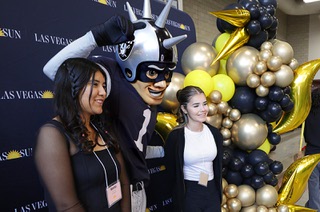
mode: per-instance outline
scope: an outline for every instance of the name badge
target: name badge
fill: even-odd
[[[198,184],[202,185],[203,186],[207,187],[208,181],[208,179],[209,175],[203,172],[202,173],[201,171],[200,176]]]
[[[121,186],[120,182],[119,180],[114,183],[106,188],[107,199],[109,208],[111,207],[120,200],[122,199]]]

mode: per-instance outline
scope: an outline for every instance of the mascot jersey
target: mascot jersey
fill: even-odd
[[[59,66],[65,59],[73,57],[84,57],[96,62],[107,73],[107,84],[108,96],[105,103],[106,109],[110,114],[115,131],[118,136],[121,149],[126,162],[126,166],[131,184],[142,181],[147,185],[149,180],[149,175],[145,158],[147,143],[151,138],[156,122],[157,111],[155,106],[151,107],[146,104],[134,88],[124,77],[119,66],[116,61],[110,58],[99,56],[88,57],[93,50],[97,47],[96,43],[91,32],[88,33],[69,44],[51,59],[44,67],[44,72],[52,81]]]

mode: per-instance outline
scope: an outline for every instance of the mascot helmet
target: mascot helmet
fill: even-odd
[[[116,59],[121,68],[126,79],[130,82],[134,82],[137,78],[138,65],[145,62],[164,63],[177,63],[177,52],[176,45],[187,37],[187,35],[173,37],[165,27],[166,20],[168,16],[171,6],[173,0],[169,0],[169,1],[155,22],[152,19],[150,3],[150,0],[145,0],[144,3],[143,14],[143,18],[139,20],[136,17],[129,3],[126,2],[131,22],[136,26],[138,26],[134,33],[135,40],[129,41],[117,45],[116,55]]]

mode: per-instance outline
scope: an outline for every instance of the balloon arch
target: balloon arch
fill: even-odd
[[[164,138],[176,124],[174,115],[178,105],[175,95],[178,90],[189,85],[194,85],[202,88],[208,99],[209,110],[207,122],[219,129],[224,138],[223,173],[223,183],[224,191],[221,211],[316,211],[295,204],[303,194],[308,179],[313,169],[320,160],[320,154],[304,157],[291,164],[287,170],[283,170],[283,164],[279,161],[271,160],[268,155],[273,147],[281,142],[281,134],[294,130],[302,124],[310,111],[311,103],[311,88],[314,76],[320,67],[320,59],[299,64],[295,58],[293,48],[289,43],[277,39],[278,20],[275,15],[277,7],[277,0],[240,0],[236,3],[230,4],[223,11],[210,12],[217,17],[216,25],[220,33],[211,45],[203,42],[195,42],[188,46],[183,53],[181,60],[181,65],[185,75],[174,72],[172,81],[165,94],[165,98],[161,106],[165,111],[158,114],[158,121],[157,128]],[[277,176],[284,171],[281,185]]]

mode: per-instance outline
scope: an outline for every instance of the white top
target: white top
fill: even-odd
[[[213,167],[213,161],[217,154],[217,149],[215,141],[213,136],[211,132],[208,127],[204,123],[202,132],[194,132],[190,130],[186,127],[184,128],[185,134],[185,138],[184,161],[184,168],[183,166],[184,174],[184,179],[192,181],[199,181],[201,172],[207,173],[209,177],[208,180],[212,180],[214,178]]]

